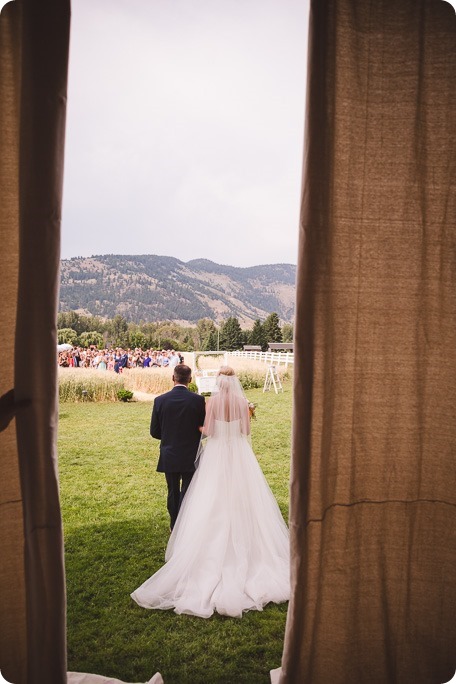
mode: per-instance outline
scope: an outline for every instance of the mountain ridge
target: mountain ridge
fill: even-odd
[[[241,267],[219,264],[207,259],[195,259],[185,262],[174,257],[155,255],[123,255],[107,254],[88,257],[76,257],[61,260],[60,311],[76,310],[82,313],[111,318],[119,313],[132,322],[170,320],[186,324],[195,324],[200,318],[209,318],[219,323],[230,316],[237,316],[242,326],[249,326],[257,319],[263,320],[274,310],[283,322],[293,322],[295,290],[296,266],[292,264],[269,264]]]

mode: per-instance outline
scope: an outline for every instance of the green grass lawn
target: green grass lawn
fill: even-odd
[[[155,471],[158,455],[158,442],[149,436],[151,403],[132,403],[111,403],[61,404],[59,430],[59,465],[65,537],[68,604],[68,670],[110,675],[128,682],[145,682],[157,671],[161,672],[166,684],[189,683],[269,683],[269,670],[280,665],[287,605],[268,605],[263,612],[248,612],[241,620],[216,615],[207,620],[167,611],[147,610],[135,605],[129,594],[162,565],[169,532],[169,520],[166,508],[166,485],[164,475]],[[252,446],[287,521],[291,419],[291,383],[286,383],[283,395],[253,390],[247,392],[248,399],[257,404],[257,419],[252,422]]]

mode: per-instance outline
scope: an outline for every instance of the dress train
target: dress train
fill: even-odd
[[[246,436],[242,434],[239,420],[215,422],[214,436],[208,438],[196,471],[185,497],[166,550],[165,565],[130,595],[141,606],[151,609],[172,609],[179,614],[183,613],[208,618],[215,612],[232,617],[241,617],[244,610],[260,610],[269,602],[281,603],[289,600],[289,533],[277,503],[268,485]]]

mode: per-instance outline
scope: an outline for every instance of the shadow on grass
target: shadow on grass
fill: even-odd
[[[269,682],[269,670],[280,665],[286,616],[287,604],[267,606],[264,611],[246,613],[241,620],[214,615],[208,620],[184,615],[178,616],[172,611],[150,611],[136,606],[129,594],[162,565],[167,541],[167,518],[165,514],[159,519],[149,520],[144,518],[121,520],[104,525],[84,525],[67,531],[65,537],[68,607],[68,669],[109,675],[130,682],[145,682],[157,671],[161,672],[166,684],[229,684],[240,682],[252,684]]]

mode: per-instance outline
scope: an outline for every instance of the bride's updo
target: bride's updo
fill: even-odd
[[[219,390],[227,390],[231,388],[233,384],[233,379],[235,376],[235,372],[233,368],[228,366],[221,366],[217,374],[217,378],[216,383]]]
[[[235,375],[235,372],[233,368],[229,366],[223,366],[219,368],[218,375],[233,376]]]
[[[208,409],[206,413],[207,423],[204,428],[204,432],[207,436],[212,434],[212,421],[231,422],[237,420],[241,420],[241,433],[247,435],[250,433],[250,426],[247,405],[247,401],[240,382],[233,368],[229,366],[221,366],[217,373],[216,380],[216,387],[211,397]]]

